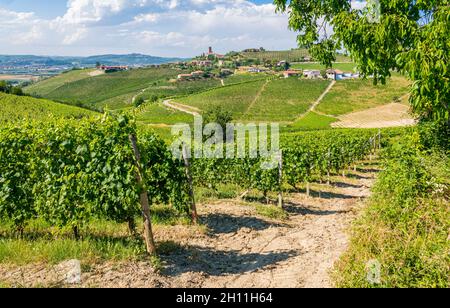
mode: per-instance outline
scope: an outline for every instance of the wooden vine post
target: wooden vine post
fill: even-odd
[[[193,184],[193,180],[190,168],[190,162],[187,148],[185,144],[183,142],[183,147],[182,152],[185,168],[186,175],[188,182],[189,186],[190,206],[192,221],[195,224],[199,223],[198,222],[198,215],[196,206],[195,199]]]
[[[381,137],[382,133],[381,135],[381,130],[380,128],[378,136],[379,146],[379,150],[383,149],[382,148],[381,140],[382,136]]]
[[[283,155],[281,150],[280,150],[278,162],[279,180],[279,188],[278,201],[278,205],[282,210],[284,206],[282,187],[283,183]]]
[[[331,183],[330,171],[331,169],[331,149],[328,149],[327,158],[327,185],[329,186]]]
[[[137,140],[135,135],[129,135],[129,139],[131,143],[134,152],[135,160],[135,164],[137,169],[136,173],[136,177],[138,184],[142,190],[140,194],[140,202],[142,209],[143,216],[144,222],[144,239],[146,244],[147,252],[151,255],[156,255],[156,248],[154,240],[151,222],[150,208],[148,194],[145,188],[144,184],[143,173],[141,165],[141,157],[140,152],[137,145]]]

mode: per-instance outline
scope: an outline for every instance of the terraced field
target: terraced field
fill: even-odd
[[[88,110],[73,106],[66,105],[43,99],[38,99],[30,97],[12,95],[8,94],[0,93],[0,123],[5,122],[9,122],[20,121],[26,119],[33,119],[42,120],[47,118],[51,115],[58,117],[79,117],[95,115],[96,113]]]

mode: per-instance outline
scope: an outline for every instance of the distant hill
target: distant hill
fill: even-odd
[[[98,62],[107,65],[120,65],[139,66],[160,64],[185,60],[178,58],[158,57],[140,54],[112,55],[100,55],[85,57],[72,57],[50,56],[18,55],[0,55],[0,66],[70,66],[81,66],[86,67],[93,66]]]

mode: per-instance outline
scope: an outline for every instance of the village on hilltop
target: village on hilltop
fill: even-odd
[[[270,59],[253,58],[252,55],[267,52],[262,48],[256,49],[247,49],[240,52],[231,52],[225,55],[214,52],[213,48],[209,47],[208,51],[190,61],[170,64],[184,70],[191,70],[191,73],[184,73],[178,75],[177,81],[189,81],[204,78],[221,78],[236,74],[264,74],[287,78],[296,77],[311,79],[330,79],[335,80],[352,79],[356,79],[360,77],[360,73],[350,72],[345,72],[337,69],[319,70],[312,69],[306,70],[291,68],[291,63],[286,60]],[[305,56],[297,59],[294,63],[314,63],[314,61],[310,56]]]

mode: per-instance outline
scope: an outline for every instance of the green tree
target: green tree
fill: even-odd
[[[336,57],[336,51],[343,47],[349,51],[352,57],[357,63],[364,76],[373,76],[375,84],[379,82],[385,83],[392,70],[402,71],[414,81],[412,88],[410,101],[415,112],[423,119],[449,121],[450,86],[449,82],[450,24],[450,0],[368,0],[365,9],[352,9],[351,1],[343,0],[273,0],[279,12],[290,12],[289,26],[292,30],[299,31],[298,40],[299,45],[309,48],[312,56],[330,68]],[[333,28],[332,34],[324,29]]]
[[[16,87],[12,87],[10,90],[10,92],[11,94],[20,96],[24,95],[24,94],[21,88],[17,86]]]
[[[7,85],[6,81],[0,81],[0,92],[5,92],[6,94],[9,90],[8,83]]]
[[[145,103],[145,100],[141,97],[137,97],[134,101],[134,105],[136,108],[140,106]]]
[[[215,123],[219,124],[222,128],[224,133],[224,141],[226,141],[226,127],[228,123],[232,123],[233,119],[232,113],[231,112],[226,110],[219,106],[220,107],[215,107],[210,109],[205,112],[204,117],[204,123],[207,124],[211,123]],[[212,137],[210,136],[206,136],[206,138]]]

